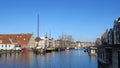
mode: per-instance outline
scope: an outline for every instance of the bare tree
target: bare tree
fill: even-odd
[[[73,39],[72,35],[68,35],[64,34],[64,36],[62,33],[62,36],[59,36],[59,40],[61,41],[60,45],[62,46],[60,47],[71,47],[74,40]]]
[[[96,45],[101,45],[102,43],[100,38],[97,38],[95,42]]]

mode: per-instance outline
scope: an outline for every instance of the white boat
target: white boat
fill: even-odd
[[[79,47],[75,47],[76,50],[82,49]]]
[[[41,49],[41,47],[37,46],[39,47],[34,48],[37,49]]]
[[[67,47],[66,50],[69,50],[71,48]]]
[[[12,50],[22,50],[22,48],[20,47],[16,47]]]

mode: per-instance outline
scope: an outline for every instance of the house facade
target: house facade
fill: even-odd
[[[60,47],[61,44],[61,40],[55,40],[54,43],[55,43],[55,47]]]
[[[54,40],[50,38],[46,37],[39,37],[40,40],[38,42],[36,39],[35,44],[35,48],[37,46],[41,48],[46,48],[44,47],[48,48],[53,47],[54,43]]]
[[[104,35],[106,36],[102,36],[101,41],[102,39],[102,46],[101,44],[98,48],[98,68],[120,68],[120,17],[118,18],[114,21],[114,25],[113,28],[110,29],[107,34],[102,34]]]
[[[95,43],[93,42],[83,42],[77,41],[76,44],[77,47],[86,47],[95,46]]]
[[[23,47],[32,48],[34,46],[34,42],[35,43],[33,34],[28,34],[30,33],[26,34],[0,34],[0,49],[6,50],[4,49],[9,50],[14,49],[14,48],[19,46],[20,47],[25,48]]]
[[[114,31],[114,43],[112,51],[112,58],[113,64],[113,68],[120,68],[120,16],[119,18],[115,20],[114,25],[114,29],[113,27]]]

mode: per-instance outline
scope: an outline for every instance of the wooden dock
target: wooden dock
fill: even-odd
[[[14,53],[22,53],[24,51],[22,50],[0,50],[0,54],[4,54],[11,53],[9,54]]]

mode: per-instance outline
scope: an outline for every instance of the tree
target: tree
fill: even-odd
[[[102,43],[100,38],[97,38],[95,42],[96,45],[101,45]]]

